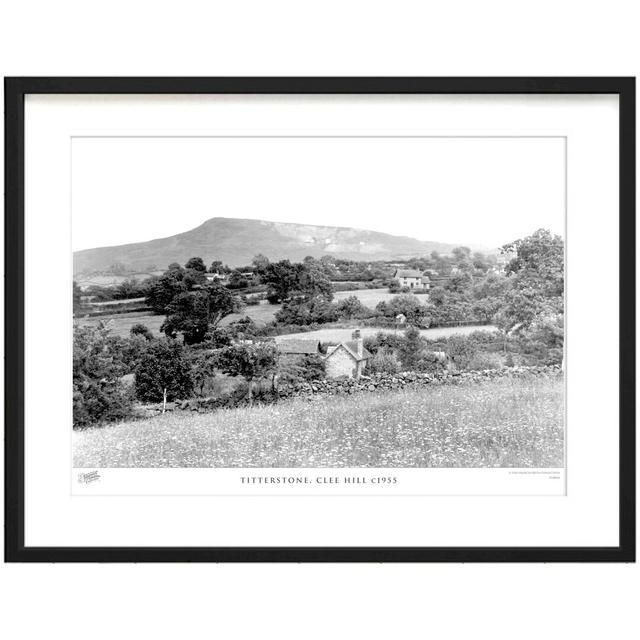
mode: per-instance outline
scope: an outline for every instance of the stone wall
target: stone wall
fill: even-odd
[[[396,374],[382,373],[363,376],[358,380],[348,379],[325,380],[285,385],[281,385],[278,390],[280,398],[306,396],[320,394],[331,395],[352,394],[360,392],[374,392],[380,390],[391,390],[429,385],[476,383],[498,378],[528,378],[536,376],[562,376],[560,364],[550,366],[512,367],[479,371],[456,373],[441,373],[437,374],[406,372]]]
[[[273,403],[283,399],[299,397],[311,399],[320,395],[350,395],[358,393],[369,393],[380,391],[414,388],[427,385],[451,385],[479,383],[498,378],[511,378],[518,379],[536,377],[559,377],[563,375],[560,365],[545,366],[513,367],[470,372],[430,374],[426,373],[406,372],[396,374],[382,373],[362,377],[358,380],[347,378],[280,385],[277,395],[262,395],[254,400],[255,405]],[[225,398],[195,398],[182,401],[167,403],[166,411],[195,411],[203,413],[224,408],[234,408],[248,405],[248,399],[230,396]],[[138,417],[152,417],[162,412],[162,404],[141,406],[138,411]]]

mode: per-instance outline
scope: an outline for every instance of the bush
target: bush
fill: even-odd
[[[341,318],[350,319],[369,317],[373,314],[373,311],[364,305],[357,296],[353,295],[354,296],[349,296],[336,304],[336,310]]]
[[[279,361],[277,374],[279,381],[286,383],[294,383],[324,379],[326,375],[325,361],[319,356],[309,354],[299,358],[287,357],[281,357]]]
[[[426,341],[421,336],[419,330],[414,327],[409,327],[405,332],[403,338],[400,343],[398,349],[398,355],[404,370],[417,370],[420,362],[424,357]]]
[[[399,315],[404,315],[407,321],[412,324],[418,326],[429,326],[429,310],[426,305],[422,304],[415,295],[402,293],[387,301],[380,301],[376,307],[376,311],[381,315],[393,320]]]
[[[380,331],[374,336],[366,336],[363,341],[364,347],[370,352],[375,355],[379,349],[397,350],[402,342],[403,336]]]
[[[280,324],[291,325],[295,324],[304,325],[315,323],[321,324],[335,322],[338,318],[338,313],[336,305],[321,298],[306,302],[293,301],[284,304],[282,308],[275,315],[276,321]]]
[[[380,348],[368,362],[366,372],[364,373],[398,373],[400,370],[400,362],[396,355],[388,348]]]
[[[125,419],[131,415],[133,398],[130,390],[122,383],[122,378],[129,370],[129,360],[133,358],[134,349],[129,349],[130,341],[111,336],[109,328],[101,322],[97,327],[74,327],[73,349],[73,428],[81,428],[102,423]]]
[[[133,397],[131,390],[127,388],[118,380],[87,380],[79,384],[74,384],[73,395],[73,428],[82,428],[103,423],[124,420],[131,417]]]
[[[139,323],[132,325],[130,332],[131,336],[139,336],[149,340],[153,339],[153,335],[150,329],[146,325]]]
[[[469,359],[467,366],[468,371],[476,371],[490,369],[499,369],[504,366],[501,357],[497,354],[493,353],[479,352]]]
[[[461,371],[469,369],[469,365],[477,353],[477,347],[472,340],[468,340],[465,336],[459,336],[455,335],[450,337],[447,341],[446,351],[457,369]]]

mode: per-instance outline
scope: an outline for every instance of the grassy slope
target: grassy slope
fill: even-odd
[[[432,386],[413,391],[376,392],[343,397],[318,397],[310,401],[298,398],[270,406],[220,411],[209,414],[174,412],[145,421],[132,422],[74,433],[74,464],[79,467],[488,467],[557,467],[563,465],[563,387],[561,379],[538,378],[529,380],[502,379],[459,386]]]

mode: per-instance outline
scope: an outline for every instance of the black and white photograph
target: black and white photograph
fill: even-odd
[[[76,470],[123,468],[377,468],[473,468],[562,469],[565,465],[565,313],[566,138],[562,136],[242,136],[162,137],[76,136],[71,141],[71,225],[73,268],[73,465]]]
[[[592,79],[204,79],[16,80],[8,83],[21,108],[8,110],[9,152],[16,151],[9,175],[8,371],[9,418],[11,545],[19,558],[269,561],[516,561],[619,560],[630,558],[633,384],[631,287],[633,166],[632,81]]]

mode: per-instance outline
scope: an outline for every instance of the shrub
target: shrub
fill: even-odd
[[[369,373],[396,373],[400,371],[400,362],[396,355],[388,348],[380,348],[368,362],[366,372]]]
[[[281,382],[290,383],[294,383],[324,379],[326,375],[325,361],[319,356],[309,354],[299,358],[285,357],[280,358],[277,372],[278,378]]]
[[[409,327],[405,332],[403,338],[400,343],[398,349],[398,354],[404,370],[416,370],[420,362],[423,358],[425,350],[425,340],[422,338],[418,329],[414,327]]]
[[[477,351],[477,348],[473,341],[469,340],[464,336],[453,335],[448,339],[446,349],[447,353],[453,362],[456,368],[461,371],[468,369],[470,363],[476,355]]]
[[[373,311],[364,305],[357,296],[353,295],[346,298],[337,303],[336,308],[337,313],[341,318],[350,319],[368,317],[372,315]]]
[[[364,347],[374,355],[379,349],[384,348],[391,350],[397,350],[402,342],[403,336],[380,331],[374,336],[366,336],[363,341]]]
[[[146,325],[139,323],[132,325],[130,332],[131,336],[138,336],[142,337],[147,340],[153,339],[153,335],[150,329]]]
[[[218,365],[224,373],[234,377],[241,376],[248,382],[248,393],[250,401],[254,383],[272,377],[276,374],[279,360],[279,354],[274,343],[270,342],[261,342],[254,344],[234,344],[221,350],[219,354]]]
[[[111,336],[109,328],[100,322],[97,327],[75,327],[73,347],[73,427],[78,428],[123,419],[130,416],[132,407],[132,393],[122,382],[122,376],[128,372],[128,358],[127,347],[128,341]]]
[[[438,352],[423,351],[420,356],[420,357],[415,366],[415,370],[421,372],[433,374],[438,374],[448,370],[448,365],[447,361],[441,358]]]
[[[321,298],[317,298],[309,302],[292,301],[284,304],[282,308],[275,315],[276,321],[280,324],[291,325],[295,324],[304,325],[315,323],[321,324],[335,322],[338,318],[338,314],[336,305]]]
[[[126,388],[121,382],[114,380],[89,380],[73,386],[73,424],[76,429],[109,422],[124,420],[131,416],[132,410],[133,395],[130,389]]]
[[[379,314],[391,319],[395,319],[399,315],[404,315],[408,322],[415,325],[424,326],[428,326],[429,323],[427,306],[421,303],[416,296],[402,293],[387,301],[380,301],[376,307],[376,310]]]
[[[490,369],[499,369],[503,367],[502,359],[499,355],[494,353],[479,352],[470,358],[467,364],[467,370],[474,371]]]

